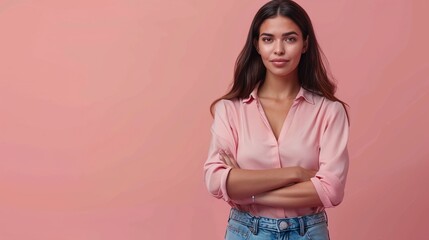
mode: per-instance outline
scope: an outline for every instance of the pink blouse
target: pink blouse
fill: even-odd
[[[286,118],[277,141],[272,131],[266,116],[257,96],[258,85],[247,99],[221,100],[215,106],[215,115],[211,130],[211,143],[209,147],[208,157],[204,165],[205,182],[209,192],[216,198],[221,198],[233,206],[238,205],[228,195],[226,187],[226,180],[231,168],[220,160],[219,150],[223,149],[233,155],[241,169],[268,169],[295,166],[300,166],[304,168],[318,170],[317,174],[311,180],[324,206],[316,208],[281,208],[254,204],[241,206],[255,216],[261,216],[275,218],[295,217],[319,212],[326,208],[338,205],[343,199],[349,161],[347,146],[349,131],[348,119],[343,105],[339,102],[334,102],[310,92],[301,87]]]

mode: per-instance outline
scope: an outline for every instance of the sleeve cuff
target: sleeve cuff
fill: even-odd
[[[334,206],[328,196],[323,187],[321,182],[319,178],[315,177],[314,177],[310,179],[314,186],[321,201],[325,208],[329,208]]]
[[[231,171],[232,167],[228,166],[224,171],[222,174],[221,179],[221,184],[220,186],[222,194],[222,198],[227,202],[231,201],[231,200],[227,192],[226,186],[226,182],[230,171]]]

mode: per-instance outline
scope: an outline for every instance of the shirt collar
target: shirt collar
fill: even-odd
[[[313,93],[312,93],[309,91],[305,89],[304,89],[301,85],[300,90],[297,95],[295,99],[295,100],[302,99],[302,98],[309,103],[314,105],[315,104],[314,101],[314,97]]]
[[[299,99],[303,99],[309,103],[314,105],[314,98],[313,93],[312,93],[305,89],[301,86],[299,91],[296,97],[295,96],[295,101]],[[257,94],[260,83],[261,82],[259,82],[254,89],[250,94],[248,97],[243,99],[243,103],[248,103],[253,102],[251,101],[255,99],[258,100],[258,98]]]
[[[243,103],[249,103],[254,99],[258,99],[258,98],[257,94],[260,83],[261,82],[257,83],[257,84],[253,90],[247,98],[243,99]]]

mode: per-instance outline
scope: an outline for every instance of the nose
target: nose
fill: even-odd
[[[282,41],[277,41],[274,51],[275,54],[278,55],[283,55],[285,53],[285,49]]]

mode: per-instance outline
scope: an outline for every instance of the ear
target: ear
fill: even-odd
[[[308,39],[308,35],[305,40],[303,45],[302,54],[306,53],[306,52],[308,48],[308,44],[309,40]]]

